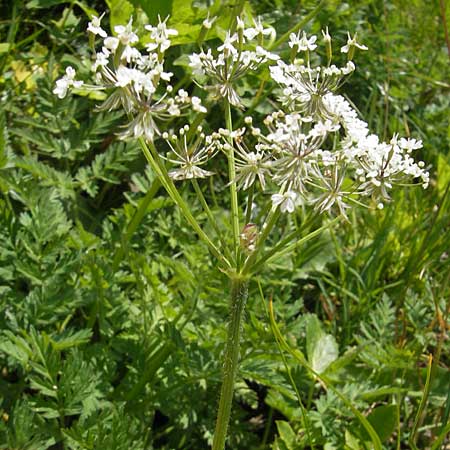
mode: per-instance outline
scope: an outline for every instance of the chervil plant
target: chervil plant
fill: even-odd
[[[127,119],[118,135],[122,140],[137,140],[151,168],[188,223],[217,260],[217,268],[230,279],[229,320],[223,360],[223,378],[212,450],[224,450],[230,417],[235,379],[238,368],[242,323],[250,281],[259,274],[266,263],[296,247],[301,230],[294,229],[290,215],[298,209],[309,210],[314,218],[322,214],[347,218],[347,211],[354,205],[381,208],[389,200],[392,186],[414,181],[426,187],[430,179],[423,162],[415,162],[412,153],[423,145],[420,141],[393,136],[387,143],[370,133],[369,128],[349,102],[336,92],[356,68],[353,62],[355,51],[368,49],[349,34],[347,43],[340,48],[340,52],[347,55],[347,62],[341,67],[332,64],[333,48],[328,29],[323,32],[324,58],[318,53],[317,36],[308,36],[304,31],[290,34],[288,61],[272,49],[274,29],[266,28],[259,19],[248,27],[240,16],[226,33],[223,43],[216,48],[203,48],[189,57],[193,80],[210,94],[206,104],[182,88],[176,90],[171,82],[175,75],[165,65],[165,54],[178,30],[167,27],[167,19],[145,28],[149,33],[143,43],[136,33],[132,19],[125,25],[115,27],[112,37],[101,27],[101,18],[93,17],[88,29],[93,55],[91,66],[93,84],[77,80],[74,68],[67,66],[65,76],[57,81],[54,93],[63,99],[69,91],[101,91],[105,98],[96,109],[106,112],[117,110],[125,112]],[[259,127],[252,116],[246,117],[242,127],[234,127],[232,108],[245,111],[245,103],[237,88],[245,78],[267,70],[273,83],[278,86],[277,95],[267,104],[272,110]],[[224,201],[229,200],[229,224],[217,223],[202,182],[211,177],[218,177],[223,184]],[[180,191],[181,183],[190,183],[209,222],[209,228],[202,227]],[[207,105],[221,104],[223,115],[223,128],[210,130]],[[301,239],[306,242],[339,220],[334,218]],[[214,163],[219,158],[223,158],[227,167],[226,177],[217,173],[220,163]],[[175,129],[174,119],[187,118],[190,123]],[[270,236],[276,229],[279,242],[270,245]],[[203,36],[211,26],[211,20],[203,23]]]

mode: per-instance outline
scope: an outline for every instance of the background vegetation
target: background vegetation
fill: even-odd
[[[369,51],[356,56],[357,69],[343,90],[377,134],[388,139],[394,132],[424,140],[421,158],[429,164],[432,177],[430,188],[397,189],[392,202],[383,211],[353,210],[349,221],[266,269],[251,287],[242,348],[242,360],[230,432],[229,449],[373,449],[373,444],[349,402],[371,423],[386,449],[416,448],[437,449],[449,445],[450,386],[449,355],[450,270],[449,257],[450,209],[449,44],[444,25],[449,22],[450,7],[443,2],[420,0],[308,1],[279,0],[249,1],[46,0],[0,1],[0,328],[0,449],[206,449],[211,441],[217,403],[227,311],[227,283],[219,276],[207,251],[195,238],[146,166],[137,144],[118,141],[115,135],[121,122],[120,114],[95,114],[95,98],[74,96],[61,103],[51,91],[67,65],[75,66],[87,77],[81,61],[89,57],[85,28],[91,15],[106,11],[105,24],[125,23],[133,13],[137,25],[171,14],[170,25],[180,32],[167,58],[176,65],[175,78],[188,90],[198,89],[186,81],[186,55],[197,50],[196,41],[207,12],[220,17],[210,37],[219,40],[231,17],[241,12],[249,19],[259,15],[281,35],[307,16],[303,29],[318,36],[326,25],[337,42],[345,44],[347,31],[356,32]],[[325,389],[291,356],[294,349],[302,350],[313,364],[328,357],[333,360],[324,373],[333,389]],[[248,107],[257,122],[265,112],[264,100],[274,87],[259,79],[241,87],[254,98]],[[291,351],[277,345],[265,306],[272,297],[277,324]],[[211,128],[223,126],[218,105],[208,118]],[[201,214],[200,205],[192,201],[193,213]],[[229,216],[218,204],[216,215]],[[187,187],[182,194],[188,199],[194,196]],[[298,213],[298,226],[304,226],[304,218]],[[285,41],[278,50],[288,52]]]

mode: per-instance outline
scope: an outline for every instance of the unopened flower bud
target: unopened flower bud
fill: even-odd
[[[240,244],[242,248],[248,252],[251,252],[255,250],[256,246],[257,239],[259,234],[257,225],[253,223],[249,223],[244,226],[240,235]]]
[[[332,58],[332,53],[331,36],[330,36],[328,31],[328,27],[326,27],[325,33],[322,29],[323,38],[325,43],[326,52],[328,63],[328,65],[330,65]]]

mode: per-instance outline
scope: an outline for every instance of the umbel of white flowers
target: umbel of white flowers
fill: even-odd
[[[144,28],[150,32],[150,43],[146,44],[144,53],[136,48],[139,38],[133,30],[131,18],[126,26],[114,26],[115,36],[109,36],[101,27],[101,18],[93,17],[87,28],[92,37],[98,35],[103,39],[100,52],[96,52],[91,69],[94,73],[95,85],[84,85],[79,81],[74,81],[75,71],[70,66],[66,70],[66,75],[56,82],[56,87],[53,92],[61,98],[65,97],[68,89],[72,87],[106,91],[111,93],[97,109],[110,111],[121,107],[131,119],[120,135],[123,139],[143,137],[151,141],[160,133],[157,121],[179,116],[189,107],[198,112],[207,112],[198,97],[192,97],[182,88],[175,94],[170,83],[173,73],[164,70],[164,54],[171,44],[170,37],[179,33],[175,30],[166,27],[166,21],[160,21],[156,27],[148,25]]]
[[[389,142],[383,142],[374,134],[370,133],[367,123],[360,119],[348,101],[336,92],[347,76],[355,70],[353,58],[356,49],[368,50],[349,35],[340,52],[347,54],[347,63],[341,68],[331,64],[332,52],[331,38],[327,29],[322,33],[328,64],[312,66],[310,54],[317,50],[317,37],[305,33],[291,34],[289,45],[291,52],[289,63],[264,48],[265,37],[274,35],[273,28],[264,28],[259,18],[251,27],[246,28],[241,18],[237,18],[236,32],[228,32],[223,43],[215,50],[204,50],[189,57],[193,75],[212,95],[212,99],[224,98],[233,106],[244,109],[244,105],[236,89],[240,79],[268,63],[271,78],[279,87],[279,108],[264,119],[265,131],[253,126],[252,117],[246,118],[246,126],[232,131],[221,129],[208,136],[201,131],[189,133],[189,126],[182,128],[178,134],[159,131],[157,123],[180,115],[189,108],[198,113],[208,113],[198,98],[181,89],[175,94],[170,81],[174,75],[164,68],[164,54],[170,46],[170,37],[178,34],[176,30],[167,27],[167,19],[147,28],[150,33],[150,42],[145,47],[145,53],[137,48],[139,40],[132,27],[132,20],[125,26],[115,26],[115,36],[109,36],[101,27],[101,18],[94,17],[88,27],[92,44],[96,35],[103,39],[101,51],[96,52],[92,68],[96,85],[86,85],[76,80],[74,68],[68,67],[65,76],[56,82],[54,93],[63,98],[69,89],[100,89],[109,93],[99,110],[123,108],[130,120],[119,135],[123,139],[145,138],[149,142],[160,136],[168,142],[171,151],[162,157],[177,167],[168,173],[175,180],[210,177],[215,173],[205,168],[214,156],[234,152],[236,169],[234,182],[238,190],[258,189],[271,195],[273,208],[280,208],[280,212],[293,213],[298,205],[310,204],[320,212],[335,210],[344,216],[351,203],[361,203],[362,198],[373,198],[380,209],[388,198],[393,184],[416,180],[426,187],[430,180],[422,161],[416,163],[411,154],[423,146],[421,141],[394,136]],[[205,33],[211,28],[214,20],[204,22]]]

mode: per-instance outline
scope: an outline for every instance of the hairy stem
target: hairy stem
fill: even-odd
[[[143,138],[139,138],[138,140],[145,157],[153,170],[154,170],[162,185],[176,205],[179,207],[183,215],[192,228],[193,228],[201,240],[205,242],[213,255],[218,259],[218,261],[226,267],[231,267],[230,263],[217,248],[206,233],[205,233],[191,213],[190,209],[181,196],[168,174],[166,169],[162,163],[153,142],[148,142],[148,146]]]
[[[224,355],[223,374],[223,379],[220,396],[219,406],[213,442],[212,450],[224,450],[228,427],[230,418],[235,378],[238,368],[240,340],[242,325],[242,319],[246,301],[248,296],[248,280],[238,276],[231,279],[230,317],[230,321],[228,325],[226,346]]]

